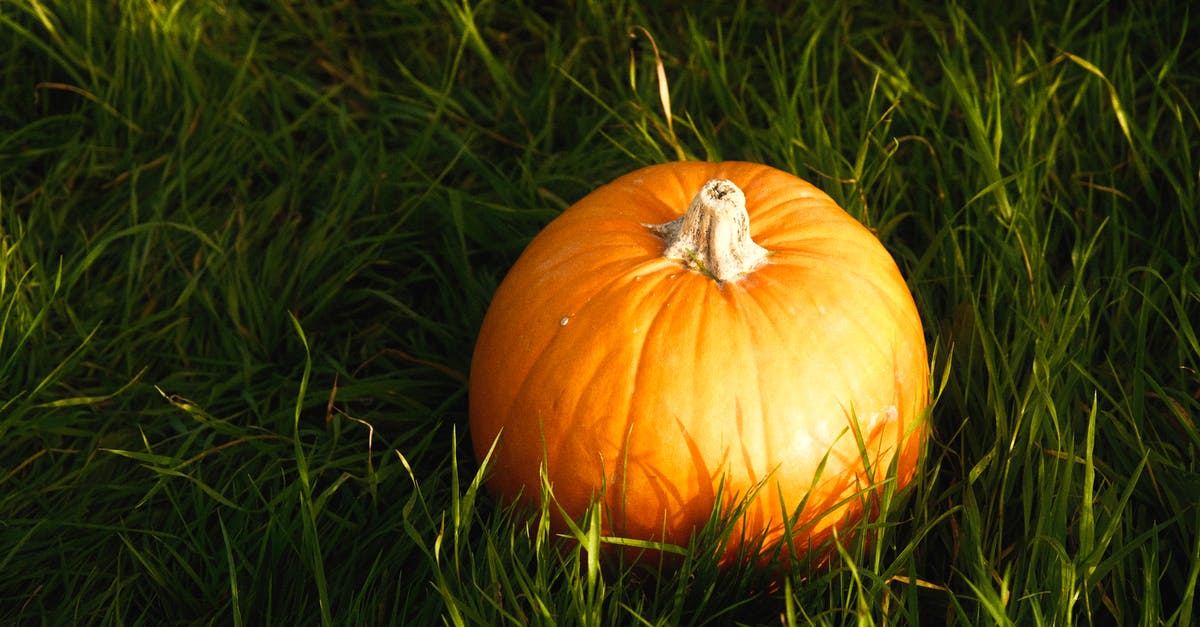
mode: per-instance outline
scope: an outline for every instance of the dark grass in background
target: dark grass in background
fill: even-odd
[[[0,0],[0,622],[28,624],[431,624],[436,622],[610,624],[843,623],[1192,624],[1200,564],[1200,261],[1200,78],[1194,13],[1178,2],[1140,8],[1066,3],[971,9],[940,3],[750,3],[729,7],[626,2],[592,3],[325,2],[179,2]],[[681,570],[603,569],[576,545],[553,542],[538,517],[503,509],[480,493],[466,438],[466,377],[475,333],[496,283],[538,228],[580,196],[630,169],[682,157],[763,161],[809,178],[880,235],[908,278],[927,328],[938,395],[927,468],[897,510],[862,531],[827,572],[796,571],[774,592],[751,570],[718,573],[705,550],[690,551]],[[662,107],[650,35],[670,85],[671,120]]]

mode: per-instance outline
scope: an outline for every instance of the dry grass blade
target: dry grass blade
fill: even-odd
[[[632,40],[636,40],[639,30],[650,43],[654,56],[658,93],[667,128],[668,141],[674,149],[679,160],[686,160],[686,154],[677,137],[674,127],[669,84],[666,73],[665,67],[659,47],[653,35],[644,26],[634,26],[630,31],[629,36]],[[636,47],[631,46],[630,53],[630,72],[631,78],[635,75],[633,68],[636,63]]]

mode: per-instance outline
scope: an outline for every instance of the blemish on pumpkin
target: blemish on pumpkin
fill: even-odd
[[[565,326],[567,325],[569,321],[569,317],[563,316],[565,317],[561,318],[559,322],[560,326]]]
[[[872,413],[866,422],[864,429],[871,430],[881,424],[886,424],[894,422],[899,418],[898,408],[894,405],[887,405],[882,408],[882,411]]]

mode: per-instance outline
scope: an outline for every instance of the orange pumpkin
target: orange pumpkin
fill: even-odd
[[[752,493],[723,559],[728,560],[755,535],[771,546],[782,538],[786,518],[794,521],[789,535],[801,553],[824,542],[834,530],[862,517],[862,502],[890,476],[903,486],[913,477],[927,432],[928,366],[922,327],[911,295],[894,262],[876,237],[813,185],[777,169],[745,162],[683,162],[641,168],[592,192],[552,221],[529,245],[498,288],[484,320],[472,360],[469,394],[470,429],[475,455],[481,460],[496,441],[487,487],[497,495],[535,505],[541,497],[539,471],[543,466],[557,504],[576,518],[595,500],[601,508],[605,534],[685,545],[717,506],[728,508]]]

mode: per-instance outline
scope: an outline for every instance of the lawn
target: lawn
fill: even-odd
[[[1128,6],[1066,2],[964,8],[954,3],[721,3],[460,1],[0,0],[0,625],[848,624],[1193,625],[1200,621],[1200,57],[1197,15],[1182,2]],[[852,533],[825,567],[796,563],[780,573],[743,566],[722,570],[700,541],[670,568],[602,561],[588,545],[549,532],[543,514],[508,507],[488,496],[469,441],[467,390],[473,343],[495,287],[539,228],[591,190],[639,166],[680,160],[755,160],[796,174],[820,187],[878,236],[897,262],[922,316],[931,361],[932,433],[921,472],[887,512]]]

